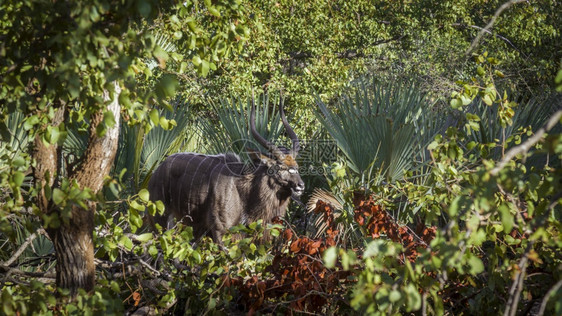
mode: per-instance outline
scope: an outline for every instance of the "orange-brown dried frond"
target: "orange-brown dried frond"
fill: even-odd
[[[307,206],[309,212],[313,212],[319,215],[314,222],[317,231],[314,238],[319,238],[324,234],[326,234],[326,241],[330,246],[335,245],[336,241],[338,239],[338,232],[343,229],[342,223],[338,223],[336,220],[341,214],[341,210],[343,207],[334,197],[330,196],[330,193],[322,190],[316,190],[310,200]],[[328,201],[323,200],[325,197]]]
[[[387,238],[395,242],[401,243],[404,247],[403,256],[410,261],[413,262],[419,257],[420,253],[418,249],[423,248],[427,248],[429,244],[435,235],[436,227],[427,227],[422,223],[418,223],[415,231],[411,229],[407,226],[399,225],[393,217],[370,197],[357,202],[354,218],[357,223],[364,228],[367,235],[373,238],[380,238],[381,234],[385,234]]]
[[[321,189],[316,188],[311,195],[307,204],[307,211],[312,212],[318,213],[321,211],[317,211],[318,207],[318,202],[323,202],[322,203],[326,204],[334,210],[342,210],[343,206],[332,193]]]

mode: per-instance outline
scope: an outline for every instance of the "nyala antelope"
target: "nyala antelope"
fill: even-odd
[[[247,166],[236,154],[230,153],[215,155],[207,155],[195,153],[179,153],[169,156],[154,172],[149,182],[148,189],[152,201],[161,200],[165,206],[165,214],[154,216],[153,221],[164,228],[170,228],[174,218],[192,227],[196,238],[206,235],[210,236],[215,242],[221,244],[223,234],[232,226],[249,223],[262,219],[265,223],[269,222],[275,217],[284,215],[292,196],[300,196],[306,187],[299,174],[298,164],[295,159],[299,150],[299,140],[287,121],[281,101],[279,107],[282,122],[288,135],[292,141],[292,149],[280,148],[260,135],[255,129],[255,107],[253,99],[250,117],[250,133],[256,141],[269,151],[265,154],[257,152],[253,155],[254,168],[249,172]]]

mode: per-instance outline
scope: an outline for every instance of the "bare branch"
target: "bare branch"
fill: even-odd
[[[477,47],[481,39],[486,32],[490,33],[490,30],[493,26],[499,16],[502,12],[510,7],[515,4],[527,1],[528,0],[510,0],[499,7],[496,11],[494,15],[487,25],[483,28],[480,31],[476,37],[472,42],[465,54],[468,55]]]
[[[491,31],[487,29],[474,25],[467,25],[459,23],[454,23],[451,25],[466,28],[471,28],[479,30],[482,32],[492,35],[497,38],[502,40],[519,52],[524,55],[522,51],[511,42],[510,40],[503,36],[498,34],[495,34]]]
[[[547,304],[550,298],[562,285],[562,280],[559,280],[546,294],[544,297],[542,302],[541,303],[539,311],[537,315],[540,316],[541,316],[544,314],[546,307]]]
[[[550,118],[547,123],[532,136],[523,143],[517,146],[510,149],[502,159],[490,173],[494,176],[498,174],[501,169],[512,159],[519,154],[528,152],[532,146],[541,141],[544,134],[554,127],[562,116],[562,109],[555,112]]]
[[[517,273],[509,292],[510,295],[504,312],[504,316],[516,316],[517,308],[521,292],[523,287],[523,283],[526,275],[526,269],[528,260],[528,256],[530,252],[533,248],[533,243],[534,242],[530,241],[527,246],[525,252],[518,265],[519,270]]]
[[[24,271],[19,269],[8,267],[10,266],[2,265],[0,263],[0,270],[2,270],[6,272],[6,276],[13,275],[19,275],[29,277],[42,278],[51,279],[55,279],[55,274],[51,272],[32,272]]]

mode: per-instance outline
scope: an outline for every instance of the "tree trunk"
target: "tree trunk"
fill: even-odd
[[[69,289],[71,297],[76,295],[79,288],[89,291],[93,290],[95,282],[95,273],[93,239],[92,233],[94,226],[93,210],[85,210],[76,207],[72,211],[72,216],[68,225],[62,225],[56,229],[49,229],[48,232],[54,245],[56,261],[56,283],[59,288]],[[92,205],[94,209],[96,205]]]
[[[73,172],[61,173],[62,166],[57,164],[57,154],[61,149],[54,145],[46,146],[40,139],[36,139],[34,155],[36,166],[34,170],[34,175],[37,182],[42,184],[38,199],[38,206],[43,213],[48,215],[53,214],[60,215],[60,210],[52,201],[47,199],[43,187],[57,185],[54,180],[56,175],[67,174],[71,180],[76,180],[81,189],[89,188],[96,194],[103,186],[103,179],[108,175],[117,151],[119,130],[120,108],[118,98],[121,88],[115,82],[115,93],[112,99],[106,90],[104,97],[104,101],[114,100],[104,109],[114,114],[115,125],[106,129],[106,133],[102,137],[98,136],[96,131],[99,124],[104,124],[102,109],[90,117],[90,134],[88,146],[77,167]],[[74,296],[80,288],[89,291],[93,290],[95,282],[95,272],[93,238],[95,201],[87,201],[88,208],[84,209],[77,206],[72,207],[70,218],[65,223],[59,215],[60,226],[56,227],[45,227],[54,245],[56,260],[56,283],[58,287],[70,290],[71,295]],[[57,113],[56,118],[51,124],[56,125],[62,123],[61,114]],[[64,113],[64,107],[56,111]]]

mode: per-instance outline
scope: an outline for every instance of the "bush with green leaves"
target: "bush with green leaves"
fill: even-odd
[[[558,69],[562,53],[560,3],[550,0],[530,1],[516,1],[503,10],[490,28],[484,29],[505,1],[446,0],[437,4],[427,1],[411,3],[360,0],[316,1],[298,4],[293,1],[261,0],[244,3],[249,14],[245,20],[249,28],[249,36],[243,53],[237,58],[230,58],[204,79],[185,81],[185,89],[190,96],[204,95],[218,100],[228,95],[243,95],[251,89],[275,90],[284,89],[289,97],[288,109],[302,119],[296,130],[310,136],[319,125],[311,110],[317,93],[325,100],[336,99],[340,92],[353,80],[370,73],[380,79],[419,78],[422,90],[432,92],[432,98],[447,102],[456,80],[471,78],[473,70],[470,61],[472,52],[488,51],[505,62],[499,68],[506,77],[498,79],[498,84],[526,93],[537,93],[553,87],[549,82]],[[482,36],[475,49],[467,52],[473,41],[482,32]]]
[[[29,0],[0,3],[0,96],[5,104],[0,111],[0,280],[1,314],[46,314],[203,313],[279,312],[404,313],[562,313],[560,217],[561,177],[560,95],[528,97],[527,92],[562,90],[560,3],[550,0],[530,1],[458,1],[426,2],[317,1],[297,4],[292,1],[178,1],[162,3],[150,0],[76,2]],[[299,118],[298,134],[310,138],[330,134],[344,153],[326,180],[340,208],[332,211],[333,228],[319,215],[316,239],[295,235],[311,233],[307,215],[299,226],[276,244],[255,242],[265,229],[262,222],[232,230],[239,240],[224,239],[224,250],[206,239],[194,241],[191,228],[179,225],[166,232],[147,231],[143,214],[163,211],[163,204],[150,202],[145,186],[152,170],[167,153],[191,147],[198,151],[225,152],[225,145],[247,137],[245,99],[251,88],[262,91],[284,90],[290,115]],[[56,289],[55,267],[56,228],[88,227],[94,234],[97,285],[90,291]],[[85,189],[75,179],[76,171],[89,169],[82,162],[89,145],[120,126],[117,157],[101,192]],[[282,136],[276,103],[259,97],[258,130],[272,139]],[[278,291],[277,280],[296,280],[280,298],[263,294]],[[338,237],[339,247],[325,250],[323,263],[318,257],[329,240],[321,234]],[[290,277],[270,271],[280,257]],[[50,143],[49,159],[31,160]],[[175,97],[181,82],[180,100],[189,100],[189,110],[186,102],[170,103],[168,97]],[[435,234],[416,235],[416,226],[435,229]],[[73,220],[90,211],[87,226]],[[377,74],[372,82],[357,80],[366,73]],[[121,107],[114,115],[107,109],[112,100]],[[415,86],[405,85],[402,78],[419,78]],[[251,308],[239,302],[248,296],[255,303]],[[192,117],[203,114],[206,119],[195,125]],[[298,294],[305,289],[315,289],[303,299]],[[380,212],[365,216],[367,205]],[[451,109],[443,109],[443,100],[450,101]],[[319,110],[309,110],[316,99]],[[327,130],[312,131],[322,124]],[[309,181],[324,182],[319,176]]]
[[[402,313],[421,310],[425,314],[462,313],[476,313],[514,315],[519,313],[558,314],[562,312],[562,260],[560,256],[561,238],[562,169],[560,163],[562,156],[562,136],[560,129],[562,114],[562,100],[559,95],[539,104],[548,109],[549,115],[541,117],[540,125],[528,126],[523,123],[516,129],[512,127],[518,121],[514,111],[529,111],[509,99],[492,84],[482,85],[479,80],[489,80],[491,76],[472,79],[472,84],[464,84],[451,103],[457,110],[483,98],[490,98],[485,102],[495,115],[495,123],[504,137],[484,140],[473,135],[481,135],[490,125],[474,123],[483,121],[478,115],[470,112],[457,113],[459,117],[466,116],[465,123],[449,127],[445,133],[437,135],[427,148],[430,153],[429,174],[423,184],[407,177],[385,188],[372,187],[372,196],[389,214],[406,201],[416,211],[412,220],[393,218],[392,223],[407,225],[436,226],[435,237],[417,249],[418,256],[410,260],[404,259],[410,247],[393,239],[388,229],[372,241],[366,235],[364,251],[358,254],[343,249],[325,252],[326,265],[333,266],[337,259],[348,263],[348,267],[358,279],[349,295],[351,304],[357,311],[370,314]],[[500,155],[481,154],[493,151],[499,147]],[[525,104],[533,110],[533,102]],[[414,240],[423,238],[414,234]]]

